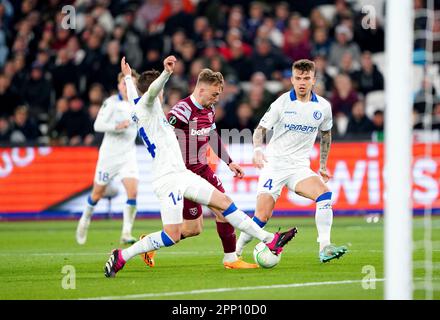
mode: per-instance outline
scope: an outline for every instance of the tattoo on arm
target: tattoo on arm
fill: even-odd
[[[258,147],[262,147],[266,133],[267,129],[261,126],[258,126],[255,130],[253,136],[253,144],[254,148]]]
[[[326,165],[329,153],[331,141],[331,132],[330,130],[328,131],[323,131],[321,132],[320,149],[320,168],[326,168]]]

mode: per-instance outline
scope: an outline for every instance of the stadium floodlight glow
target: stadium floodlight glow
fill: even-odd
[[[385,149],[385,204],[384,208],[385,218],[385,249],[384,253],[385,267],[385,299],[392,300],[398,299],[405,300],[412,299],[412,222],[411,181],[412,127],[412,76],[411,72],[413,47],[413,0],[387,0],[386,5],[386,31],[385,35],[386,63],[386,72]]]

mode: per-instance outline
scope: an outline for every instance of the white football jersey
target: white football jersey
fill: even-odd
[[[106,99],[100,109],[94,124],[95,131],[100,132],[104,132],[104,137],[99,152],[100,160],[115,159],[115,161],[119,161],[135,150],[135,141],[137,134],[136,124],[132,121],[131,114],[133,110],[132,106],[128,101],[124,101],[120,95],[114,95]],[[128,119],[130,122],[129,128],[123,129],[116,129],[117,124]]]
[[[293,89],[283,94],[276,100],[272,104],[260,121],[259,125],[267,129],[273,129],[273,135],[267,146],[266,155],[269,165],[274,168],[284,169],[289,168],[295,168],[299,166],[310,166],[310,154],[316,139],[318,131],[329,131],[332,127],[332,115],[331,106],[328,101],[312,92],[311,100],[305,103],[298,100]]]
[[[168,72],[164,71],[150,86],[148,90],[140,99],[136,99],[137,93],[132,78],[129,76],[125,77],[128,95],[130,101],[135,101],[134,112],[132,116],[138,127],[138,132],[146,147],[146,151],[153,160],[153,181],[171,173],[183,172],[187,170],[182,157],[179,144],[174,131],[174,128],[169,124],[163,111],[161,103],[158,97],[159,92],[162,90],[170,75]]]

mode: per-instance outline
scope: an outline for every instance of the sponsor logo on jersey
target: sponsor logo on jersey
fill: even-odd
[[[286,111],[283,113],[288,114],[297,114],[297,112],[295,111]]]
[[[320,120],[322,116],[322,113],[320,111],[316,111],[313,113],[313,117],[317,120]]]
[[[295,124],[286,124],[285,123],[284,128],[290,131],[295,131],[305,133],[312,133],[316,132],[317,128],[317,127],[303,125]]]
[[[210,127],[208,128],[203,128],[198,130],[194,129],[191,129],[191,135],[195,135],[200,136],[208,135],[210,133],[211,129]]]

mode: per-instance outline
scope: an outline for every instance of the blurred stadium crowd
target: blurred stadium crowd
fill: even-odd
[[[0,144],[5,145],[35,144],[48,145],[99,145],[102,136],[94,132],[93,123],[104,99],[116,91],[121,56],[125,55],[131,66],[139,72],[152,68],[162,70],[162,58],[172,53],[179,58],[175,73],[167,85],[165,100],[167,109],[192,91],[199,72],[204,66],[222,72],[226,80],[225,88],[216,110],[217,128],[254,129],[272,101],[281,93],[290,90],[291,65],[296,59],[307,58],[316,61],[317,73],[316,93],[330,100],[333,110],[335,139],[367,140],[382,139],[385,103],[384,92],[384,1],[313,0],[305,1],[175,0],[140,0],[136,1],[84,0],[71,1],[53,0],[0,0]],[[426,77],[426,40],[416,37],[414,61],[414,128],[423,128],[426,97],[434,98],[434,129],[440,128],[440,114],[438,64]],[[66,4],[75,7],[74,28],[68,29],[61,27],[66,17],[62,9]],[[376,16],[368,19],[375,28],[363,28],[362,23],[367,18],[361,6],[374,2]],[[437,39],[440,31],[440,21],[437,16],[431,30],[436,37],[433,43],[434,58],[440,50],[440,43]],[[426,13],[415,16],[414,29],[424,31],[427,27]],[[414,7],[422,12],[425,5],[424,0],[414,0]]]

